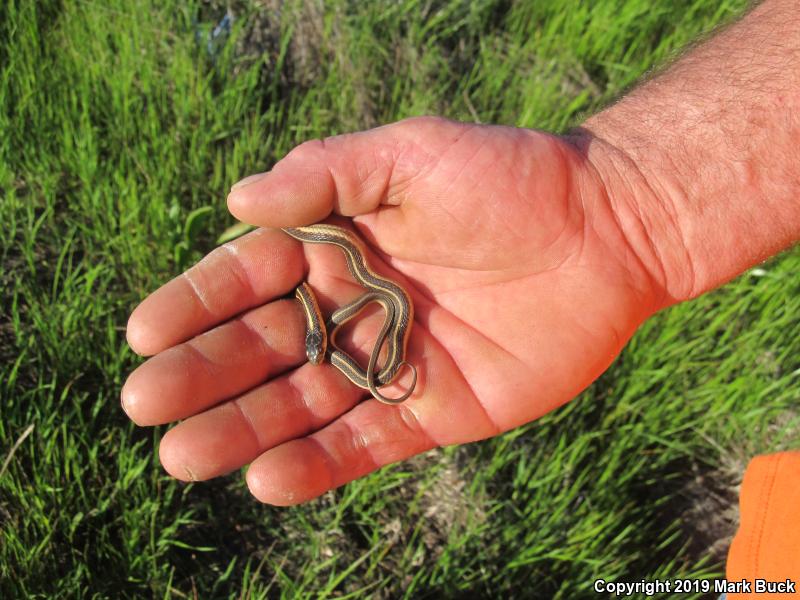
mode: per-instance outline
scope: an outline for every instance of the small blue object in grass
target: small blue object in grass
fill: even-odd
[[[225,39],[230,34],[232,18],[228,11],[208,36],[207,45],[208,54],[213,56],[216,51],[216,46],[223,44]],[[217,38],[221,38],[218,45],[216,42]]]
[[[205,43],[205,48],[208,56],[214,61],[219,52],[219,50],[224,44],[231,31],[233,18],[229,11],[226,13],[216,26],[207,34],[202,31],[200,26],[194,18],[192,19],[195,31],[195,40],[198,45]]]

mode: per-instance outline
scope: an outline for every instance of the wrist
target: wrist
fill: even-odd
[[[578,149],[602,186],[603,192],[626,243],[648,274],[654,288],[652,294],[658,310],[698,295],[703,285],[697,278],[702,271],[686,244],[676,214],[683,193],[678,181],[665,179],[637,155],[641,152],[656,153],[639,144],[637,154],[630,152],[622,141],[624,127],[609,118],[594,118],[568,136],[569,141]],[[662,158],[651,161],[656,164],[666,159]]]
[[[800,70],[800,25],[794,1],[770,0],[755,7],[748,16],[689,53],[663,73],[638,87],[610,108],[590,118],[578,133],[586,156],[603,181],[609,201],[623,231],[655,277],[664,287],[665,304],[689,299],[722,284],[800,239],[800,151],[796,142],[800,133]]]

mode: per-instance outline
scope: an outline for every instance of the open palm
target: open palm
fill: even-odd
[[[228,200],[231,211],[242,220],[265,227],[217,249],[190,270],[153,293],[131,314],[127,340],[139,354],[156,354],[131,374],[122,391],[124,409],[139,425],[184,420],[165,435],[160,448],[162,463],[173,476],[187,480],[208,479],[252,462],[246,478],[255,497],[276,505],[302,502],[389,463],[437,446],[482,439],[530,421],[573,398],[608,366],[637,327],[661,303],[658,279],[641,261],[621,229],[619,215],[599,174],[575,146],[562,138],[524,129],[462,124],[435,118],[417,118],[365,132],[306,143],[296,148],[268,174],[234,190]],[[305,362],[303,342],[305,323],[298,303],[282,298],[306,277],[328,313],[363,292],[347,273],[342,253],[332,246],[303,246],[274,228],[307,224],[325,219],[354,227],[369,244],[373,269],[407,286],[416,309],[407,360],[418,369],[419,380],[413,397],[398,407],[381,404],[353,385],[331,365],[313,366]],[[348,349],[364,363],[382,319],[376,311],[351,329]],[[397,396],[405,380],[388,387]]]

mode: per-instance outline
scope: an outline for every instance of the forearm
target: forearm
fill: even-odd
[[[800,239],[800,2],[785,0],[768,0],[711,40],[694,49],[664,73],[633,91],[612,107],[588,120],[583,129],[588,132],[586,154],[605,182],[613,208],[629,241],[665,289],[665,304],[693,297],[722,283]]]

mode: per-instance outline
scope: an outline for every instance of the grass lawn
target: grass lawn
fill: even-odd
[[[800,249],[792,250],[705,297],[660,313],[642,328],[610,370],[579,398],[537,422],[486,442],[436,450],[343,487],[305,506],[287,509],[260,505],[250,497],[240,472],[202,485],[176,483],[163,472],[155,456],[163,428],[135,428],[119,407],[119,390],[127,374],[141,361],[126,347],[124,327],[130,311],[145,295],[215,246],[218,236],[233,222],[223,203],[230,184],[246,174],[266,169],[299,142],[430,112],[459,119],[564,131],[614,99],[650,69],[666,63],[697,37],[742,13],[744,0],[597,0],[593,2],[466,0],[287,1],[233,0],[231,29],[215,28],[227,11],[223,0],[194,3],[145,0],[5,1],[0,11],[0,597],[320,598],[325,597],[592,597],[593,579],[719,577],[736,517],[736,486],[751,455],[796,446],[800,424]]]

